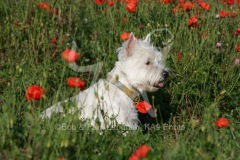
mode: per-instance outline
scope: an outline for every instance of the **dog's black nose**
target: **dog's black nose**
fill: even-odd
[[[164,79],[168,78],[169,74],[169,72],[164,70],[162,74],[163,74]]]

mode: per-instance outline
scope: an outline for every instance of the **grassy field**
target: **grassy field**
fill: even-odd
[[[235,46],[240,44],[240,34],[233,33],[240,27],[239,15],[240,10],[237,3],[231,5],[217,1],[207,1],[210,5],[210,10],[205,10],[195,3],[194,8],[184,12],[177,1],[167,4],[152,0],[139,1],[136,12],[130,13],[126,8],[126,3],[115,1],[114,5],[110,7],[107,2],[96,6],[95,1],[73,0],[46,1],[51,8],[40,9],[38,5],[40,1],[6,0],[0,2],[0,90],[0,160],[7,160],[57,160],[111,159],[124,160],[129,158],[133,151],[143,144],[148,145],[151,149],[146,158],[150,160],[157,159],[164,159],[168,160],[177,159],[222,160],[240,159],[240,70],[236,59],[240,58],[240,53]],[[67,77],[80,77],[86,84],[86,88],[91,84],[94,74],[89,72],[83,73],[73,71],[62,57],[62,52],[68,48],[72,49],[72,41],[75,41],[77,46],[76,51],[80,54],[80,58],[75,62],[80,66],[85,66],[103,62],[103,66],[98,78],[104,78],[114,65],[117,58],[116,49],[124,42],[119,38],[122,32],[133,32],[137,37],[142,38],[155,29],[167,28],[174,36],[170,50],[167,56],[167,64],[171,71],[171,75],[164,88],[155,93],[149,93],[148,97],[158,116],[154,119],[145,114],[140,114],[142,122],[140,130],[130,131],[123,137],[121,129],[113,130],[105,130],[101,134],[73,115],[66,117],[57,116],[49,120],[42,120],[39,116],[40,112],[57,102],[64,100],[78,93],[79,89],[68,87],[67,82]],[[46,94],[40,101],[27,101],[25,96],[27,88],[35,84],[41,86]],[[162,32],[154,41],[155,45],[163,47],[163,42],[169,38],[169,34]],[[215,123],[219,117],[226,117],[230,123],[228,127],[218,128]],[[189,27],[188,19],[193,16],[197,16],[197,24]],[[222,11],[228,12],[224,18]],[[174,7],[179,11],[172,13]],[[215,18],[220,13],[221,18]]]

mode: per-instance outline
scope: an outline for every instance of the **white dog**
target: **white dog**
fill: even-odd
[[[105,129],[113,125],[120,124],[129,127],[133,129],[137,129],[139,121],[137,111],[135,107],[135,102],[139,100],[139,95],[145,91],[153,92],[164,86],[164,80],[168,77],[169,73],[167,68],[165,68],[162,55],[156,48],[154,48],[150,42],[150,34],[143,40],[137,40],[132,33],[129,38],[118,50],[118,59],[113,70],[109,72],[107,80],[100,79],[96,84],[75,96],[63,102],[74,101],[75,100],[80,119],[90,119],[91,125],[94,126],[98,123],[95,121],[100,121],[100,129]],[[55,112],[64,112],[60,102],[45,110],[41,115],[42,118],[49,118]]]

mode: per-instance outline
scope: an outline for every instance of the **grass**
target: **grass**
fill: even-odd
[[[216,19],[216,15],[220,10],[225,10],[240,13],[236,5],[225,7],[221,2],[211,2],[211,11],[204,11],[197,6],[193,11],[174,14],[170,14],[174,4],[165,5],[154,1],[140,1],[136,13],[129,13],[125,8],[125,4],[116,2],[113,7],[109,7],[106,2],[102,5],[95,5],[94,1],[48,1],[51,7],[58,10],[58,16],[51,15],[48,11],[42,10],[37,7],[38,2],[32,1],[10,1],[0,1],[0,28],[1,32],[0,47],[0,159],[46,159],[50,160],[59,158],[72,159],[127,159],[138,146],[145,144],[150,146],[151,150],[146,159],[240,159],[239,151],[240,147],[240,116],[240,99],[239,66],[233,66],[233,60],[240,57],[234,46],[240,43],[239,37],[232,34],[240,25],[239,17]],[[121,130],[106,130],[101,133],[88,126],[86,122],[79,121],[75,115],[67,117],[57,117],[44,121],[38,117],[40,112],[55,103],[77,94],[79,90],[68,87],[66,83],[67,78],[71,76],[81,77],[89,87],[92,81],[93,73],[86,73],[74,72],[62,58],[61,53],[67,48],[72,48],[72,41],[76,41],[77,47],[76,51],[82,55],[76,64],[83,66],[89,65],[99,62],[103,62],[103,68],[98,78],[104,78],[114,65],[117,58],[116,50],[123,42],[118,38],[123,31],[132,32],[140,38],[146,36],[149,32],[162,28],[166,28],[171,31],[174,36],[173,44],[167,57],[167,63],[172,72],[171,77],[163,89],[148,96],[158,115],[155,120],[146,115],[140,115],[143,122],[141,130],[129,132],[126,136],[122,136]],[[25,94],[27,87],[34,84],[39,84],[45,91],[45,97],[39,101],[28,102],[25,98]],[[195,14],[200,11],[199,28],[188,28],[188,18]],[[220,117],[225,117],[231,122],[227,128],[218,129],[214,122]],[[170,36],[163,33],[160,38],[162,42]],[[182,53],[182,58],[178,63],[177,56],[178,51]],[[52,36],[57,38],[56,44],[51,44]],[[162,45],[157,37],[155,42],[158,46]],[[222,47],[216,47],[216,42],[222,42]],[[124,16],[128,22],[121,21]],[[183,128],[172,128],[182,126]],[[27,22],[28,18],[32,22]]]

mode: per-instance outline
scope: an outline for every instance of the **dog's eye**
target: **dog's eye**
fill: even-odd
[[[148,61],[147,60],[146,65],[149,65],[150,63],[150,61]]]

